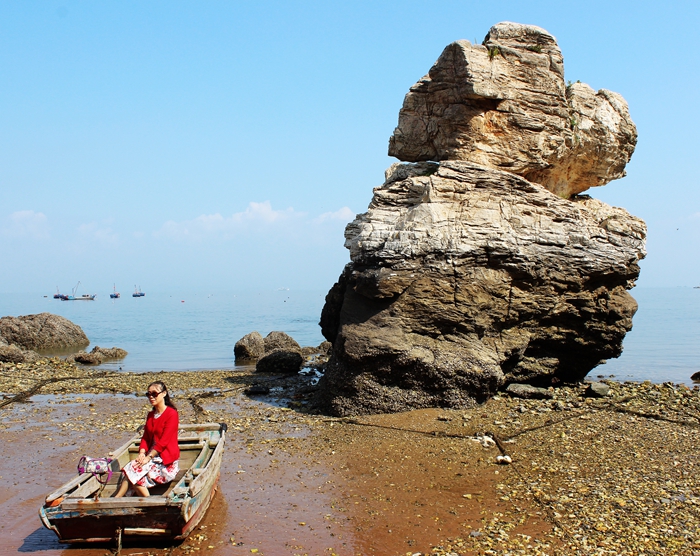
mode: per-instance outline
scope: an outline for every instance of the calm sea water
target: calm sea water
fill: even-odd
[[[134,371],[221,369],[235,369],[233,349],[236,342],[251,331],[258,331],[264,336],[274,330],[284,331],[303,346],[318,346],[323,340],[318,324],[326,292],[277,290],[260,292],[202,293],[164,293],[147,290],[145,297],[133,298],[131,292],[123,293],[120,299],[111,300],[108,293],[98,296],[94,301],[60,301],[52,297],[0,294],[0,315],[16,316],[44,312],[58,314],[81,326],[91,342],[88,351],[94,346],[123,348],[130,354],[116,364],[102,365],[107,368]]]
[[[120,347],[130,352],[126,359],[104,367],[132,371],[221,369],[235,369],[233,350],[236,341],[255,329],[264,336],[272,330],[281,330],[292,336],[303,346],[316,346],[323,341],[318,323],[326,291],[279,291],[169,294],[149,290],[144,297],[134,299],[128,291],[121,299],[111,300],[108,292],[93,301],[62,301],[42,296],[0,294],[0,316],[51,312],[65,317],[81,326],[91,341],[91,346]],[[640,305],[634,320],[634,328],[625,338],[623,355],[593,370],[588,377],[611,376],[618,380],[691,383],[690,376],[700,369],[700,288],[636,288],[631,292]]]

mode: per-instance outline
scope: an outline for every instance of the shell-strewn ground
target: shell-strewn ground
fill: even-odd
[[[0,529],[0,553],[26,551],[41,545],[42,554],[104,555],[105,548],[62,548],[35,517],[44,496],[71,477],[81,454],[96,455],[123,442],[142,423],[148,407],[143,395],[152,380],[164,380],[172,393],[184,422],[205,421],[228,422],[229,433],[219,495],[199,530],[179,546],[126,546],[121,554],[335,554],[339,555],[520,554],[700,555],[700,390],[683,386],[609,383],[611,390],[607,398],[585,398],[583,386],[555,389],[553,400],[524,400],[501,396],[469,411],[434,409],[340,420],[312,414],[307,404],[308,379],[256,375],[252,373],[228,371],[133,374],[87,370],[53,359],[31,364],[0,364],[0,440],[5,447],[0,466],[0,478],[6,487],[0,498],[0,510],[6,517]],[[495,459],[502,452],[483,437],[492,432],[514,463],[499,466]],[[271,387],[271,394],[254,399],[243,393],[254,382]]]

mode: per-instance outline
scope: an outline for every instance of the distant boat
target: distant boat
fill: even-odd
[[[136,287],[135,285],[135,290],[133,294],[132,293],[132,297],[141,297],[145,296],[145,293],[140,290],[140,287]]]
[[[53,296],[54,299],[60,299],[62,298],[62,294],[60,294],[60,291],[58,287],[57,286],[57,291]]]
[[[120,297],[120,293],[116,292],[116,285],[114,285],[114,289],[113,293],[110,294],[110,298],[115,299],[121,298]]]
[[[67,295],[61,294],[60,297],[61,300],[95,300],[96,294],[89,295],[89,294],[76,295],[77,289],[80,284],[80,280],[77,285],[72,289],[72,295]]]

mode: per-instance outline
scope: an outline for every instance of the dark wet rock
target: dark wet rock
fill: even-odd
[[[86,365],[98,365],[102,362],[102,358],[100,354],[96,353],[89,353],[82,350],[78,352],[70,355],[66,359],[66,361],[78,363]]]
[[[259,395],[266,395],[270,393],[270,388],[266,386],[260,385],[252,385],[243,392],[248,396]]]
[[[586,389],[585,394],[588,397],[604,397],[608,396],[610,391],[610,387],[606,384],[601,382],[591,382]]]
[[[280,349],[272,352],[259,359],[256,365],[256,372],[279,373],[298,373],[302,366],[303,362],[303,358],[300,352],[296,351],[288,351]]]
[[[290,336],[284,332],[278,331],[271,331],[264,339],[264,353],[269,354],[275,351],[280,350],[291,352],[296,352],[301,354],[301,346]]]
[[[700,371],[698,372],[697,372],[692,375],[691,376],[691,380],[695,381],[699,381],[700,383]]]
[[[537,387],[527,384],[512,383],[508,385],[505,391],[512,396],[525,399],[549,399],[553,398],[552,392],[545,388]]]
[[[242,338],[234,345],[234,355],[236,361],[246,361],[256,360],[263,356],[265,352],[265,346],[263,337],[259,332],[253,331]]]
[[[47,313],[36,314],[16,317],[8,316],[0,318],[0,336],[9,344],[13,344],[25,349],[44,351],[59,350],[83,347],[89,345],[89,340],[81,328],[64,317]]]

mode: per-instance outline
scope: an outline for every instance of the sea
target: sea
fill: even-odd
[[[324,340],[318,323],[327,291],[292,290],[282,289],[269,291],[209,292],[176,292],[146,291],[144,297],[132,297],[130,292],[111,300],[108,292],[92,301],[65,301],[54,299],[52,293],[20,294],[0,294],[0,316],[15,316],[46,312],[61,315],[82,327],[91,342],[88,351],[94,346],[124,348],[129,354],[125,359],[100,366],[105,369],[138,372],[168,370],[191,371],[217,369],[236,369],[233,351],[235,343],[246,334],[256,330],[264,336],[275,330],[284,331],[304,346],[317,346]],[[651,288],[637,287],[630,292],[640,305],[633,321],[633,327],[624,340],[622,356],[595,367],[588,375],[589,379],[610,378],[623,382],[648,380],[657,383],[670,382],[692,385],[691,375],[700,371],[700,287]]]

